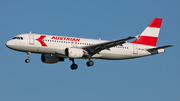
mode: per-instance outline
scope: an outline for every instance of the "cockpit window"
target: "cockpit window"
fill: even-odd
[[[15,37],[12,39],[16,39],[23,40],[23,37]]]

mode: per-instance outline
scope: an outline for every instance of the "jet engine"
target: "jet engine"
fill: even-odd
[[[83,49],[73,48],[66,48],[65,51],[65,56],[69,58],[81,58],[83,55]]]
[[[59,57],[54,55],[44,54],[42,54],[41,57],[42,62],[45,63],[51,64],[56,63],[60,61],[64,61],[64,58]]]

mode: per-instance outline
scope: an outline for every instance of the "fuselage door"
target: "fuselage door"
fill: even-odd
[[[133,54],[138,54],[138,46],[135,44],[133,44]]]
[[[35,41],[34,39],[34,35],[32,34],[27,35],[29,36],[29,44],[34,45]]]

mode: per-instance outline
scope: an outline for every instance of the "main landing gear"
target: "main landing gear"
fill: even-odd
[[[86,65],[89,67],[94,65],[94,62],[90,60],[88,61],[87,61]]]
[[[78,65],[74,63],[74,59],[69,59],[73,62],[70,68],[73,70],[76,70],[78,67]]]
[[[91,59],[91,55],[88,56],[89,59],[86,64],[88,67],[95,65],[94,64],[93,60],[92,62]]]
[[[73,62],[71,66],[69,67],[73,70],[76,70],[78,67],[78,65],[74,63],[74,59],[68,59],[71,60]],[[94,62],[89,59],[89,61],[87,61],[86,65],[89,67],[94,65]]]
[[[71,66],[69,67],[73,70],[76,70],[78,67],[78,65],[74,63],[74,59],[70,58],[69,60],[71,60],[73,62]],[[89,55],[88,57],[89,59],[86,64],[88,67],[95,65],[94,64],[93,60],[92,62],[91,60],[91,56]]]
[[[24,61],[27,63],[31,62],[30,61],[29,57],[30,57],[31,52],[26,52],[27,54],[27,59]]]

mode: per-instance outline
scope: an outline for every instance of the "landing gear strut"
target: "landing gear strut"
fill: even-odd
[[[27,54],[27,60],[26,58],[25,62],[28,63],[31,61],[29,59],[31,52],[26,52]]]
[[[88,59],[89,57],[89,61],[87,61],[86,65],[89,67],[94,65],[94,63],[95,62],[91,61],[91,56],[89,54]]]
[[[74,63],[74,59],[69,59],[73,62],[70,68],[73,70],[76,70],[78,67],[78,65]]]

